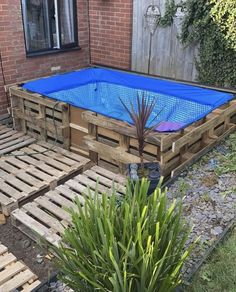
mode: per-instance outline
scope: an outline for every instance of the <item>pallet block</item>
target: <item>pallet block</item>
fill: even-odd
[[[48,192],[44,195],[37,198],[32,202],[26,204],[20,208],[15,210],[11,214],[12,224],[23,232],[32,239],[37,241],[40,236],[49,242],[57,246],[61,240],[61,236],[63,233],[65,228],[71,224],[71,219],[69,213],[64,209],[69,208],[76,208],[74,202],[75,198],[79,200],[82,206],[84,205],[85,199],[89,192],[89,187],[91,196],[97,186],[98,193],[101,194],[108,191],[112,192],[113,188],[116,190],[117,194],[121,196],[125,194],[125,185],[126,179],[122,176],[111,172],[97,166],[95,166],[90,169],[68,181],[64,184],[57,187],[53,190]]]
[[[54,146],[43,141],[38,141],[38,142],[22,148],[19,150],[12,152],[10,156],[1,157],[0,162],[0,210],[7,216],[9,216],[11,211],[17,208],[19,203],[21,204],[35,196],[41,192],[54,188],[65,179],[66,179],[86,169],[89,165],[90,160],[86,158],[58,147]]]
[[[7,247],[6,247],[0,243],[0,292],[19,291],[27,292],[31,291],[37,287],[41,283],[36,275],[22,262],[17,260],[17,258],[11,253],[9,253]]]

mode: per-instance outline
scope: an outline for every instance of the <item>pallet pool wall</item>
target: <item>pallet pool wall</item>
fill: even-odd
[[[87,147],[84,143],[84,136],[88,134],[88,125],[82,118],[82,113],[84,110],[74,107],[62,102],[58,104],[56,100],[50,99],[39,94],[33,93],[23,89],[19,86],[14,85],[8,88],[11,98],[11,106],[14,128],[30,135],[38,139],[46,141],[50,143],[55,143],[55,139],[57,139],[57,145],[77,153],[88,158],[89,154]],[[57,136],[55,133],[55,125],[57,128]],[[54,125],[54,119],[56,124]]]
[[[70,142],[71,140],[70,150],[87,157],[89,156],[89,153],[86,145],[84,142],[84,137],[89,134],[88,133],[88,123],[82,119],[82,114],[84,110],[76,107],[70,106]]]
[[[57,144],[61,146],[66,149],[70,149],[70,137],[69,114],[69,105],[65,103],[56,101],[52,99],[46,98],[39,94],[30,92],[23,89],[19,86],[13,86],[9,88],[11,100],[11,108],[14,128],[30,135],[38,139],[50,142],[54,142],[56,140]]]
[[[162,175],[166,177],[170,176],[173,177],[179,174],[184,168],[198,159],[213,147],[221,140],[236,129],[235,119],[236,111],[236,100],[233,100],[210,113],[204,118],[187,127],[183,130],[175,133],[152,133],[147,137],[144,152],[144,158],[148,161],[156,161],[160,163]],[[112,169],[117,168],[121,173],[125,173],[126,168],[125,163],[139,162],[138,153],[138,145],[135,133],[135,128],[123,122],[96,114],[92,112],[87,111],[82,114],[84,119],[88,124],[89,133],[85,138],[85,142],[89,149],[90,159],[96,163],[104,163]]]
[[[114,172],[118,172],[125,173],[126,168],[125,163],[139,162],[138,153],[138,145],[134,128],[123,122],[95,114],[95,113],[70,106],[66,104],[60,103],[56,112],[57,124],[59,136],[59,145],[72,151],[89,158],[98,165],[106,167]],[[215,110],[204,118],[187,127],[183,130],[175,133],[153,133],[147,137],[144,156],[147,161],[157,161],[160,163],[162,175],[169,177],[173,177],[179,174],[184,168],[192,163],[217,144],[222,139],[235,130],[236,118],[236,99],[226,104]],[[51,141],[56,136],[52,132],[54,128],[52,117],[52,110],[56,102],[39,94],[31,93],[23,89],[19,86],[12,86],[10,90],[12,102],[12,111],[15,124],[22,130],[28,133],[32,133],[41,139]],[[39,110],[43,108],[43,115]],[[29,111],[29,101],[31,107]]]

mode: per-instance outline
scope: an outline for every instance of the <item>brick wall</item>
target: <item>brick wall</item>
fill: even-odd
[[[26,58],[21,10],[21,0],[0,0],[0,50],[2,58],[2,63],[6,84],[10,84],[24,80],[30,79],[52,74],[51,67],[61,66],[61,72],[77,69],[81,67],[89,65],[89,40],[87,0],[77,0],[78,30],[79,42],[81,49],[80,51],[74,51],[27,58]],[[0,69],[0,115],[6,111],[6,98],[2,87],[3,82],[1,68]]]
[[[7,111],[8,104],[7,101],[6,94],[4,90],[4,83],[2,71],[0,66],[0,115],[6,113]]]
[[[126,69],[130,69],[131,65],[131,45],[132,23],[132,0],[89,0],[90,27],[91,61],[93,63],[98,63],[109,66],[113,66]]]
[[[27,58],[26,59],[22,18],[20,0],[0,0],[0,50],[2,57],[2,63],[6,84],[9,84],[52,74],[51,67],[61,66],[61,72],[73,70],[88,65],[90,61],[89,48],[88,5],[88,0],[77,0],[78,16],[78,29],[79,43],[82,49],[77,51]],[[132,12],[132,0],[89,0],[90,28],[90,39],[91,63],[97,63],[109,66],[113,66],[126,69],[130,69],[131,57]],[[0,115],[6,111],[6,99],[3,88],[3,81],[0,67]]]

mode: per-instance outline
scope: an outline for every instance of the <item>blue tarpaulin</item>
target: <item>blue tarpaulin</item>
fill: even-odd
[[[74,106],[93,111],[106,116],[132,123],[130,118],[120,101],[120,97],[129,108],[131,101],[136,107],[137,96],[144,96],[150,100],[155,99],[156,103],[151,117],[147,126],[151,126],[155,124],[160,123],[156,130],[161,131],[177,131],[202,118],[219,106],[233,99],[233,95],[215,90],[205,89],[199,87],[138,75],[132,73],[100,68],[89,68],[73,72],[57,75],[28,82],[23,85],[24,88],[29,90],[57,100],[66,102]]]

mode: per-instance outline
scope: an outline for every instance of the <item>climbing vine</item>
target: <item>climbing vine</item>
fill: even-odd
[[[166,0],[165,5],[165,12],[164,16],[161,17],[159,23],[160,26],[165,27],[170,26],[173,22],[174,17],[176,13],[178,6],[177,4],[176,6],[175,0]]]
[[[236,72],[235,68],[236,64],[236,4],[235,0],[186,0],[182,5],[186,12],[186,14],[182,24],[182,31],[180,37],[183,44],[188,45],[196,43],[199,47],[199,55],[196,61],[196,65],[198,72],[198,78],[200,82],[207,84],[214,84],[220,86],[227,86],[236,87]]]
[[[213,5],[213,6],[211,10],[211,15],[213,19],[218,25],[228,44],[228,47],[234,49],[236,52],[236,1],[234,0],[230,0],[224,1],[220,0],[210,0]]]
[[[199,49],[199,53],[196,59],[196,67],[198,71],[198,81],[202,83],[220,86],[232,87],[236,87],[236,4],[236,0],[182,0],[177,2],[176,0],[166,0],[165,7],[165,14],[159,18],[158,25],[164,27],[166,27],[172,24],[178,7],[181,7],[185,11],[185,16],[183,19],[181,32],[179,38],[184,45],[197,45]]]

